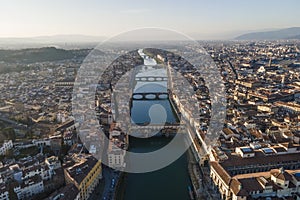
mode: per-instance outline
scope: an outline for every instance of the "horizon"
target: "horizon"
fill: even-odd
[[[110,40],[112,38],[117,37],[120,35],[128,33],[142,30],[153,29],[164,30],[163,28],[155,27],[144,27],[146,28],[140,27],[142,28],[137,28],[132,30],[128,30],[118,34],[110,36],[98,35],[73,34],[64,34],[42,35],[31,36],[17,37],[6,37],[0,36],[0,42],[9,42],[9,40],[15,42],[27,39],[31,40],[26,42],[28,43],[32,42],[35,43],[59,42],[64,42],[69,43],[67,42],[90,43],[101,42],[106,40]],[[300,25],[299,27],[294,27],[270,28],[261,29],[257,30],[250,30],[235,32],[231,32],[231,37],[223,38],[201,38],[193,37],[192,34],[187,34],[173,30],[169,29],[165,29],[165,31],[173,31],[195,40],[198,41],[225,41],[236,40],[235,38],[239,36],[254,33],[258,33],[278,31],[289,29],[298,28],[300,29]],[[120,41],[138,42],[139,41],[164,41],[162,40],[171,41],[186,41],[179,39],[162,38],[155,39],[148,39],[142,40],[145,39],[127,38]],[[49,41],[44,40],[49,38]],[[74,41],[75,38],[78,41]],[[139,37],[141,35],[136,35]]]
[[[261,1],[257,0],[238,2],[240,1],[231,0],[224,2],[219,0],[211,1],[193,1],[191,0],[183,2],[177,1],[162,1],[154,0],[149,2],[134,0],[126,4],[119,0],[115,0],[110,2],[98,1],[81,2],[81,1],[41,1],[34,0],[22,1],[12,0],[3,2],[0,8],[0,23],[2,30],[0,34],[0,38],[26,38],[49,37],[65,35],[72,35],[94,37],[104,37],[109,38],[122,32],[145,27],[158,27],[175,30],[198,40],[218,40],[231,39],[241,34],[259,31],[282,29],[292,27],[300,27],[299,19],[300,15],[297,9],[300,5],[300,2],[295,0],[281,1]]]
[[[0,34],[0,39],[35,39],[51,37],[64,37],[68,36],[75,37],[83,37],[98,38],[102,38],[106,39],[117,36],[120,34],[128,32],[135,30],[146,28],[156,28],[160,29],[162,27],[139,27],[129,30],[127,30],[118,34],[112,35],[98,35],[74,33],[74,34],[63,33],[57,34],[33,35],[35,36],[1,36]],[[261,29],[245,30],[238,30],[234,31],[224,32],[224,34],[231,34],[233,37],[245,34],[257,32],[262,32],[277,31],[285,29],[300,28],[300,26],[294,26],[292,27],[283,27],[275,28],[269,27]],[[207,38],[209,39],[198,39],[201,40],[230,40],[230,38],[216,39],[212,38],[212,39]],[[190,35],[197,34],[201,34],[199,33],[184,33],[186,35],[193,37]],[[194,39],[198,40],[197,38]],[[179,32],[182,33],[184,32]]]

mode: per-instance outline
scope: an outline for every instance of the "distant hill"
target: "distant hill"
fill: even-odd
[[[294,28],[289,28],[278,30],[273,31],[257,32],[249,33],[241,35],[235,38],[237,40],[271,40],[290,39],[300,39],[300,27],[292,27]]]
[[[106,39],[106,37],[98,36],[73,35],[54,35],[53,36],[49,36],[27,37],[0,37],[0,48],[5,49],[38,48],[40,48],[46,46],[54,46],[66,49],[79,48],[92,48],[94,47],[101,42]]]
[[[286,38],[289,39],[300,39],[300,34],[298,35],[290,37],[292,38]]]
[[[29,49],[13,50],[0,50],[0,60],[1,62],[10,63],[22,63],[27,64],[39,62],[56,61],[57,61],[76,58],[83,58],[89,54],[90,50],[85,49],[81,50],[70,50],[58,49],[54,47],[45,47],[43,48],[33,48]]]
[[[52,36],[44,36],[32,37],[31,39],[36,42],[43,43],[96,43],[94,42],[98,43],[101,42],[107,38],[103,36],[98,36],[80,35],[54,35]]]

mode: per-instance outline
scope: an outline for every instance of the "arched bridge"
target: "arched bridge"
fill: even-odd
[[[146,93],[140,92],[136,92],[138,93],[133,93],[132,96],[132,100],[161,100],[168,99],[169,97],[169,93],[167,92],[144,92]]]
[[[155,132],[160,132],[163,134],[167,134],[182,133],[186,133],[186,125],[183,123],[172,123],[170,124],[154,124],[142,125],[138,125],[134,124],[130,126],[129,130],[131,130],[128,132],[132,133],[147,134]]]
[[[135,77],[135,81],[150,82],[155,82],[164,81],[168,81],[168,77],[160,76],[148,76],[146,77]]]

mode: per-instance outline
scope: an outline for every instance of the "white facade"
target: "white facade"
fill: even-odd
[[[7,151],[13,148],[13,145],[12,140],[8,140],[10,141],[5,141],[0,148],[0,155],[4,155],[8,152]]]
[[[0,189],[0,200],[9,200],[9,193],[6,187],[4,186],[6,185],[2,185]]]
[[[61,168],[61,163],[59,159],[57,158],[59,157],[53,156],[50,157],[45,159],[45,162],[47,166],[48,166],[52,174],[53,174],[54,170]]]
[[[108,154],[107,152],[108,158],[109,166],[113,168],[123,168],[126,166],[125,159],[126,151],[120,146],[122,146],[121,144],[127,145],[126,144],[126,138],[120,139],[119,136],[121,136],[121,131],[116,129],[114,129],[110,131],[110,136],[109,147]]]
[[[9,200],[9,195],[8,191],[7,191],[0,193],[0,200]]]
[[[20,185],[14,188],[14,192],[16,193],[19,200],[27,199],[39,193],[42,193],[44,190],[44,185],[42,180],[39,181],[27,180],[22,186]]]
[[[37,175],[41,177],[43,181],[44,180],[48,180],[52,178],[52,174],[50,168],[47,166],[43,166],[39,165],[37,166],[33,166],[30,168],[25,169],[23,172],[23,180],[25,180],[29,178],[33,177]]]
[[[51,145],[50,141],[51,143],[51,140],[47,138],[43,139],[37,140],[35,140],[32,141],[32,143],[39,147],[42,146],[50,146]]]
[[[118,150],[109,152],[108,155],[109,166],[113,167],[114,168],[122,168],[126,166],[125,163],[124,156],[125,158],[125,152],[127,151],[123,151],[119,149]]]
[[[251,147],[244,146],[246,147],[236,147],[235,152],[241,156],[243,158],[247,158],[256,156],[255,155],[255,153]]]

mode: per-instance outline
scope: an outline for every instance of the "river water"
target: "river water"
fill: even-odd
[[[162,169],[152,172],[136,174],[134,173],[128,173],[123,183],[125,188],[124,200],[167,200],[172,199],[185,200],[189,199],[188,186],[191,185],[188,173],[187,165],[188,163],[186,153],[170,165]],[[161,116],[161,113],[157,113],[155,119],[160,118],[155,123],[168,122],[176,122],[177,118],[173,111],[170,103],[168,99],[164,100],[149,100],[143,101],[137,100],[133,100],[132,104],[131,113],[132,123],[150,123],[150,115],[148,114],[152,106],[158,105],[165,109],[165,117],[159,118],[157,116]],[[160,137],[153,137],[144,139],[138,138],[130,137],[129,151],[138,152],[148,152],[156,150],[162,147],[172,140],[172,138]],[[137,92],[167,92],[167,81],[153,82],[141,82],[137,81],[134,91]],[[135,77],[160,76],[166,76],[166,71],[164,68],[157,66],[148,66],[146,63],[151,63],[153,65],[153,60],[151,61],[147,61],[139,70]]]

